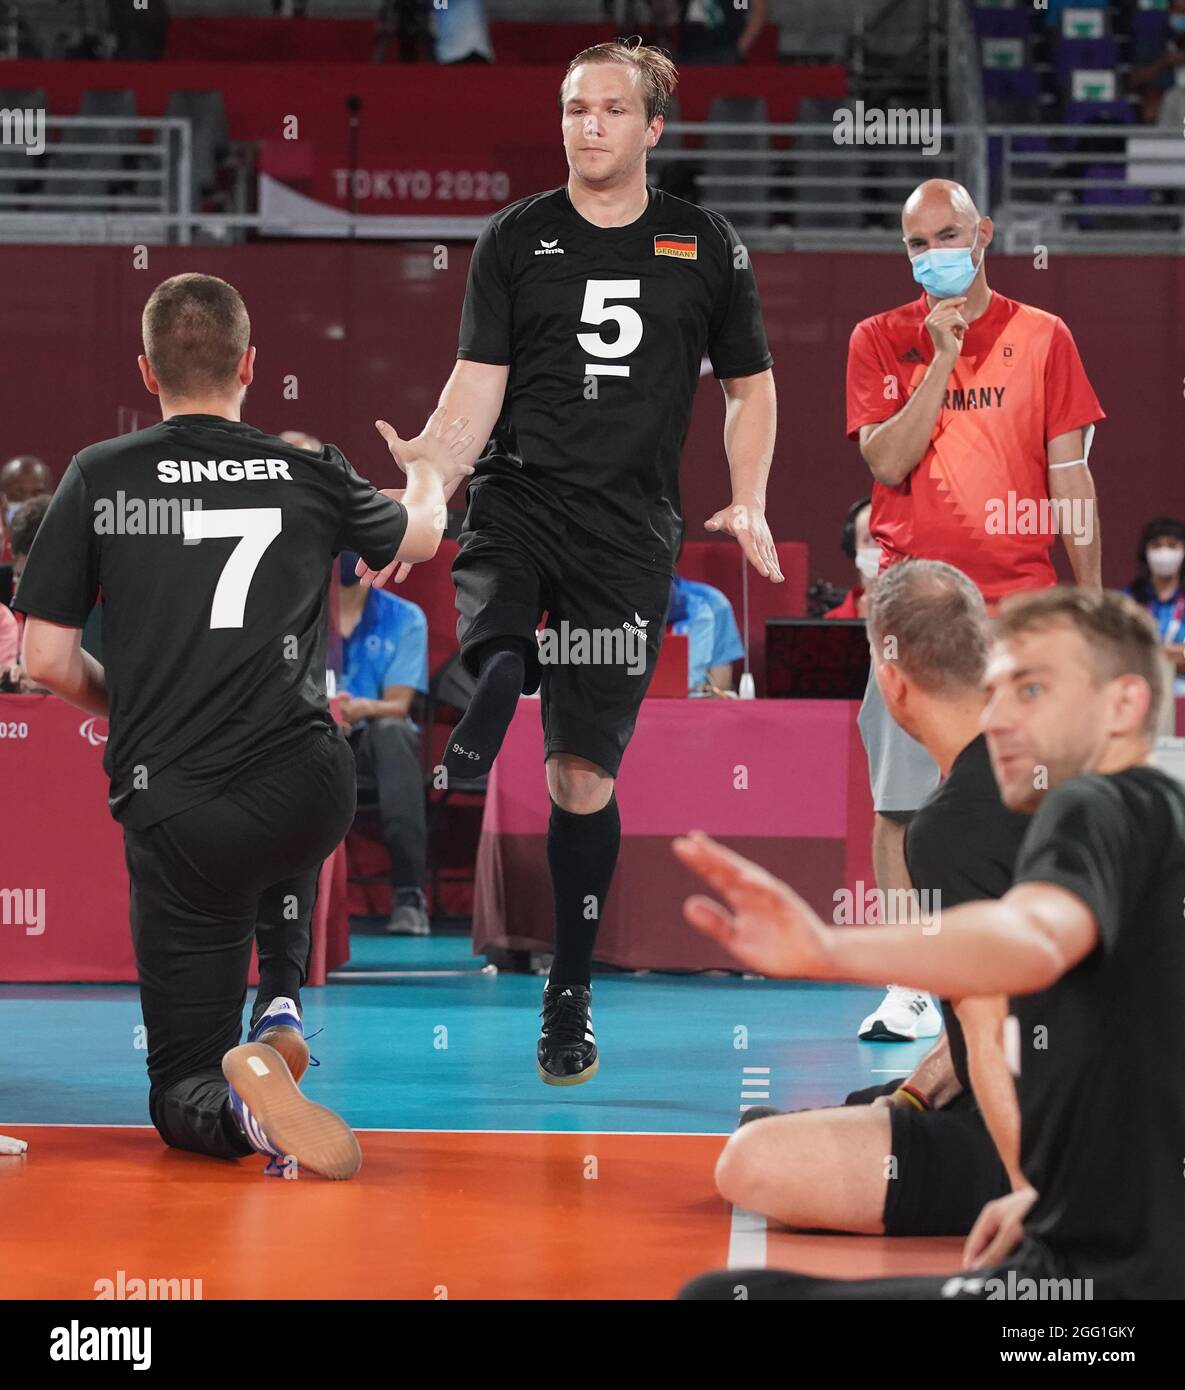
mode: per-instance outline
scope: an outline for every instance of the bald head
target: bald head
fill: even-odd
[[[917,214],[951,218],[963,225],[972,226],[980,220],[980,214],[969,192],[963,185],[948,179],[930,179],[918,186],[905,202],[902,215],[904,224],[907,219]]]
[[[931,179],[918,186],[905,202],[902,212],[903,239],[911,257],[928,250],[972,245],[978,239],[978,246],[986,246],[991,241],[992,221],[981,214],[969,192],[962,184],[946,179]]]
[[[11,457],[0,469],[0,494],[8,506],[16,506],[39,494],[53,492],[53,480],[48,466],[38,458],[28,455]]]

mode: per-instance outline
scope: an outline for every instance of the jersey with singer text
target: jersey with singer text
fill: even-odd
[[[906,558],[942,560],[966,572],[990,603],[1013,591],[1039,589],[1058,582],[1049,554],[1056,537],[1056,517],[1049,505],[1046,446],[1050,440],[1105,418],[1065,322],[1050,313],[995,293],[985,313],[969,326],[924,457],[899,486],[873,485],[871,531],[882,550],[882,568]],[[925,294],[911,303],[861,321],[851,335],[847,371],[847,430],[857,440],[862,426],[882,422],[899,412],[919,385],[935,353],[924,323],[929,311]]]
[[[504,408],[469,486],[479,486],[491,475],[510,477],[614,548],[652,569],[671,571],[683,536],[678,467],[705,352],[718,379],[762,373],[772,365],[748,252],[726,218],[650,187],[648,210],[628,226],[601,228],[581,217],[562,188],[526,198],[494,214],[472,252],[457,357],[510,367]]]
[[[103,606],[102,651],[108,693],[110,733],[104,755],[112,812],[126,827],[140,829],[213,797],[255,761],[289,753],[316,727],[333,730],[324,685],[329,583],[334,554],[354,549],[376,570],[394,558],[406,530],[407,511],[358,475],[334,445],[308,452],[242,423],[212,415],[177,415],[146,429],[86,447],[72,460],[37,533],[13,605],[32,617],[81,629],[100,594]]]

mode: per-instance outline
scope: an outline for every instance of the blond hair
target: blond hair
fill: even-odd
[[[575,68],[583,64],[615,63],[632,67],[637,71],[644,96],[647,123],[664,114],[678,82],[678,72],[671,58],[659,48],[643,44],[639,37],[594,45],[579,52],[569,63],[559,93],[559,103],[562,111],[565,90],[568,80]]]

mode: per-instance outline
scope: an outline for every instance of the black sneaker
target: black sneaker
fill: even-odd
[[[592,1078],[598,1072],[599,1060],[590,1014],[591,990],[586,986],[549,987],[544,990],[542,1014],[542,1032],[537,1049],[537,1066],[540,1077],[546,1084],[560,1086],[580,1084]]]

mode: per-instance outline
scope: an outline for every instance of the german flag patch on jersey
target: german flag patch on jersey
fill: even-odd
[[[689,260],[697,260],[697,236],[655,235],[655,256],[669,256],[680,259]]]

